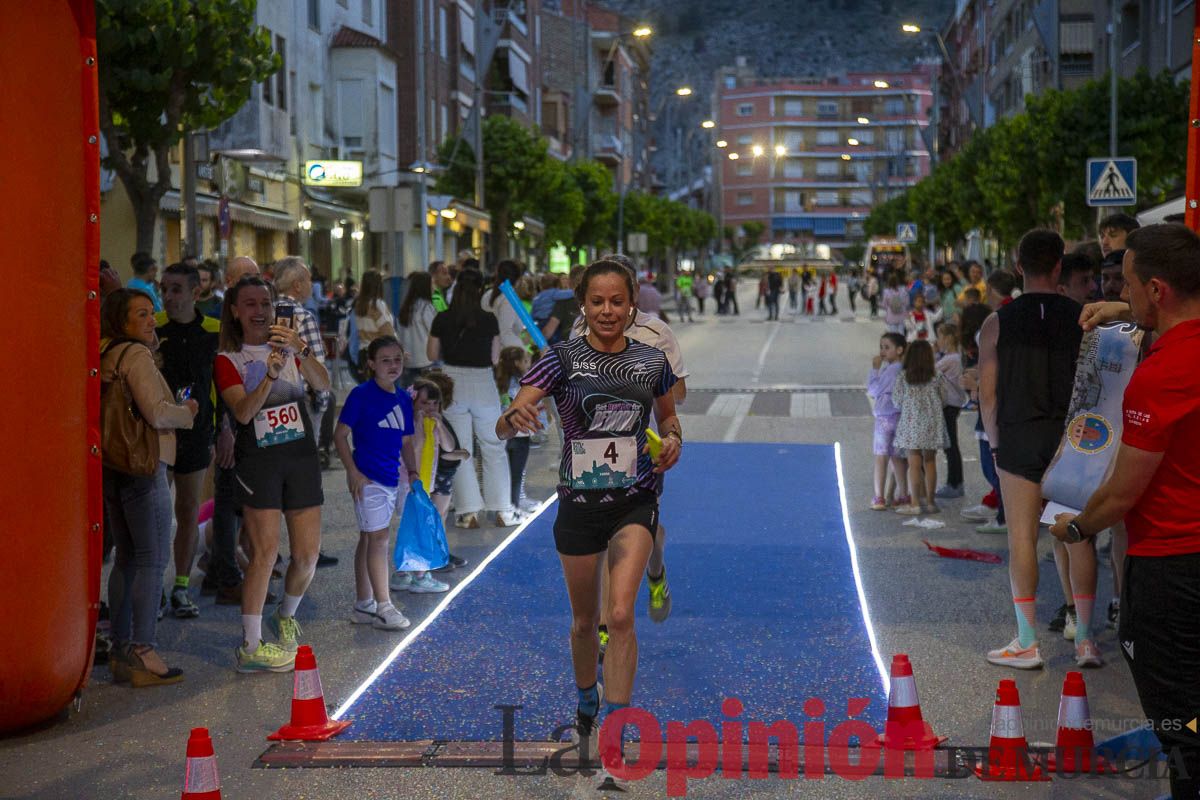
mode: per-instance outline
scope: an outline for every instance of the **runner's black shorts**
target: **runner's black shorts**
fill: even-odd
[[[1000,428],[1000,446],[996,456],[996,466],[1009,473],[1035,483],[1040,483],[1058,449],[1065,425],[1063,421],[1040,421],[1017,426],[1005,426]]]
[[[237,487],[236,498],[238,505],[256,509],[278,509],[284,511],[303,509],[323,505],[320,464],[316,452],[291,458],[259,457],[239,458],[234,469]]]
[[[630,525],[637,525],[647,529],[653,539],[656,535],[659,519],[658,499],[654,493],[642,492],[607,503],[588,502],[580,503],[572,499],[575,495],[569,492],[560,494],[554,530],[556,548],[560,554],[574,556],[594,555],[605,551],[610,540],[623,528]]]
[[[212,445],[203,442],[198,445],[177,436],[176,456],[174,465],[170,468],[177,476],[207,470],[212,460]]]

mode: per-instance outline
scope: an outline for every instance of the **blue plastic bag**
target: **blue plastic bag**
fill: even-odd
[[[441,516],[424,489],[420,480],[413,483],[406,499],[397,533],[393,559],[396,570],[410,572],[433,570],[445,566],[449,559],[447,540]]]

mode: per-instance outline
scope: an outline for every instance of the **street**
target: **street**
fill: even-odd
[[[862,586],[883,663],[899,652],[911,658],[925,718],[952,746],[987,747],[997,680],[1013,677],[1020,688],[1025,732],[1030,742],[1052,743],[1063,675],[1074,668],[1072,643],[1040,630],[1046,669],[1026,673],[989,666],[983,652],[1010,639],[1014,624],[1006,565],[937,558],[921,541],[1006,555],[1004,537],[979,535],[957,513],[985,493],[968,412],[960,419],[968,491],[965,499],[944,502],[940,529],[904,527],[898,514],[870,511],[872,420],[863,385],[883,324],[850,314],[843,290],[840,317],[794,319],[785,306],[780,323],[767,323],[765,309],[754,309],[754,287],[746,280],[740,293],[741,316],[716,318],[711,312],[692,323],[674,323],[691,376],[681,418],[687,444],[745,444],[840,444],[847,504]],[[263,769],[252,766],[268,745],[265,736],[287,720],[292,675],[236,675],[232,668],[239,609],[216,606],[205,596],[197,620],[165,619],[159,626],[159,646],[188,676],[181,685],[138,691],[112,684],[107,667],[96,667],[79,709],[36,730],[0,741],[0,796],[28,798],[159,798],[177,795],[183,782],[185,742],[192,727],[205,726],[212,732],[224,797],[350,798],[554,798],[602,796],[584,776],[502,776],[482,768]],[[319,571],[297,616],[317,656],[328,707],[339,707],[406,634],[385,633],[347,622],[353,595],[352,564],[357,528],[340,466],[324,474],[323,550],[342,559],[337,566]],[[1035,785],[986,784],[972,778],[897,781],[874,777],[858,784],[829,774],[822,781],[722,780],[719,776],[689,783],[690,797],[1157,797],[1166,791],[1165,780],[1076,778]],[[1134,726],[1142,712],[1110,629],[1098,634],[1106,666],[1085,674],[1097,741]],[[711,533],[727,530],[732,545],[747,517],[768,528],[780,522],[761,510],[786,505],[791,492],[834,477],[778,472],[763,485],[720,498],[725,512],[706,521]],[[470,563],[447,578],[452,585],[467,577],[514,529],[467,531],[449,528],[450,549]],[[530,497],[550,497],[558,463],[556,435],[532,456],[529,469]],[[1041,559],[1038,619],[1042,629],[1061,601],[1052,563]],[[416,628],[443,596],[398,594]],[[666,796],[666,775],[663,770],[628,786],[630,798]],[[808,697],[814,678],[799,667],[779,680],[798,696]],[[1112,586],[1106,558],[1102,562],[1096,608],[1104,609]],[[686,614],[690,587],[681,581],[672,585],[676,615]],[[498,657],[517,646],[502,625],[490,640]],[[755,651],[746,647],[729,669],[753,669]],[[639,656],[647,673],[662,654],[645,645]],[[824,678],[838,680],[838,658],[820,665]],[[390,704],[396,715],[405,715],[405,696],[398,692]],[[843,709],[830,707],[828,730],[845,717]],[[703,470],[722,471],[721,459],[709,455]],[[560,612],[564,654],[569,620],[565,607]],[[728,587],[751,598],[754,584]],[[559,564],[547,558],[542,566],[557,576]],[[667,479],[668,494],[688,489]],[[689,548],[680,548],[676,558],[696,558]],[[803,624],[822,626],[820,613]],[[1050,548],[1043,533],[1041,555]],[[715,709],[721,698],[705,698]]]

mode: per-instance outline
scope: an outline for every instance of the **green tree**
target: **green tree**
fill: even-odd
[[[723,238],[729,242],[729,249],[735,266],[746,262],[754,252],[766,228],[765,224],[760,221],[750,221],[740,225],[740,231],[727,225],[723,230]]]
[[[583,206],[582,219],[569,240],[574,255],[578,261],[580,251],[588,247],[604,249],[612,243],[615,235],[614,219],[618,209],[618,198],[613,189],[613,178],[608,169],[598,162],[589,160],[571,163],[566,169],[582,194]]]
[[[151,251],[161,197],[171,188],[170,152],[189,131],[212,128],[234,115],[250,96],[253,85],[268,78],[281,67],[281,60],[272,52],[269,32],[255,24],[255,0],[96,0],[100,126],[109,149],[106,165],[116,171],[134,207],[138,250]],[[154,181],[149,176],[151,160],[155,167]]]

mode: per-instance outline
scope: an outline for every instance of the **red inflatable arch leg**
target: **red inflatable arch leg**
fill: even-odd
[[[0,666],[0,733],[25,727],[56,715],[84,685],[89,674],[100,586],[101,514],[98,357],[99,145],[94,5],[90,0],[48,0],[36,3],[7,3],[0,61],[10,119],[0,127],[0,149],[8,161],[0,203],[0,219],[4,219],[5,274],[12,288],[2,319],[6,369],[0,393],[0,450],[6,465],[0,480],[0,617],[5,623]]]

